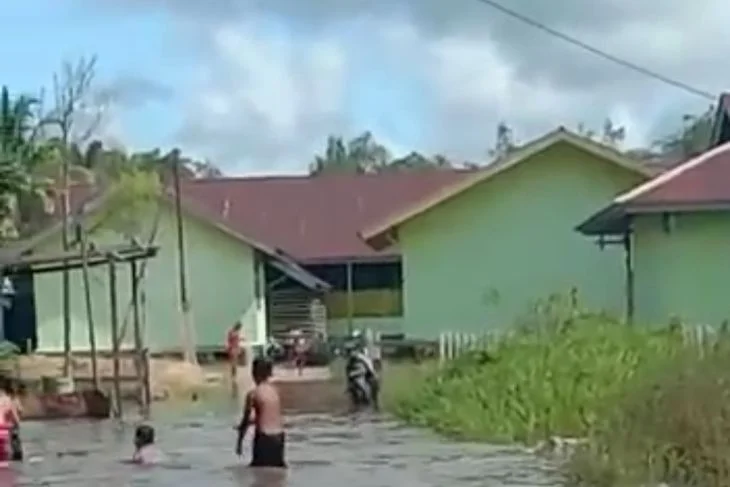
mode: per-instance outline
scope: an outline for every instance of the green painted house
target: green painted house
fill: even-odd
[[[625,253],[624,285],[620,287],[624,293],[630,317],[639,323],[663,325],[675,318],[692,325],[719,325],[730,319],[730,302],[728,298],[728,277],[730,273],[730,143],[726,142],[618,196],[608,205],[583,222],[577,229],[584,234],[596,238],[605,245],[620,243]]]
[[[226,332],[237,320],[242,320],[245,336],[254,343],[263,343],[268,333],[266,306],[268,291],[264,278],[266,268],[272,266],[309,289],[326,289],[328,285],[307,272],[282,253],[244,235],[227,225],[223,215],[208,211],[189,199],[182,204],[187,283],[192,312],[193,342],[199,350],[214,350],[222,348]],[[144,341],[152,352],[170,352],[180,350],[184,341],[178,281],[179,269],[176,218],[170,194],[160,197],[160,204],[151,206],[146,214],[140,216],[138,239],[146,241],[151,231],[155,232],[154,244],[159,248],[157,256],[137,265],[145,267],[140,292]],[[63,350],[62,273],[40,273],[33,277],[37,343],[37,350],[43,352],[58,352]],[[111,349],[109,282],[107,265],[90,268],[92,302],[97,344],[100,349]],[[84,290],[81,270],[74,270],[70,272],[72,348],[76,351],[88,350],[89,346]],[[117,290],[119,298],[119,320],[124,331],[123,346],[132,346],[131,269],[126,265],[119,265],[117,272]],[[100,248],[124,242],[127,238],[102,221],[96,223],[89,242]],[[59,224],[55,229],[34,242],[32,252],[38,255],[55,255],[62,250]],[[87,218],[93,221],[95,212],[104,202],[88,201]]]
[[[361,232],[365,241],[376,249],[398,244],[402,257],[405,330],[409,336],[432,338],[444,331],[482,332],[513,324],[533,303],[554,293],[566,292],[575,287],[585,305],[621,314],[625,300],[621,288],[623,273],[621,249],[600,249],[574,231],[575,224],[594,209],[600,208],[618,194],[649,178],[649,171],[616,151],[560,128],[524,146],[491,166],[429,196]]]

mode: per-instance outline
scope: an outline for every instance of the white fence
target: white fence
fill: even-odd
[[[439,334],[438,345],[434,341],[409,339],[395,340],[387,343],[391,346],[414,346],[437,347],[437,358],[441,362],[451,361],[468,352],[487,349],[489,344],[501,338],[505,338],[506,332],[498,333],[493,332],[479,334],[454,331],[447,331]],[[707,325],[681,325],[681,333],[684,344],[688,347],[697,347],[701,353],[716,344],[720,336],[721,332],[718,328]],[[368,352],[379,359],[381,355],[380,349],[384,342],[380,338],[380,334],[368,328],[365,332],[365,341]]]
[[[467,352],[486,348],[490,338],[490,334],[478,334],[449,331],[450,332],[443,332],[439,335],[438,350],[438,357],[441,362],[454,359]]]

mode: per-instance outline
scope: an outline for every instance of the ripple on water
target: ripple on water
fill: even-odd
[[[162,416],[155,419],[160,447],[171,462],[161,467],[141,468],[123,464],[120,460],[130,458],[133,425],[117,425],[111,422],[54,422],[24,425],[22,432],[28,457],[42,457],[42,461],[18,466],[16,485],[30,486],[109,487],[144,486],[167,487],[207,486],[214,487],[238,486],[273,487],[279,485],[294,487],[394,487],[427,487],[431,486],[470,487],[479,485],[536,486],[558,485],[559,479],[552,466],[516,449],[477,444],[455,444],[442,441],[431,435],[405,428],[385,418],[364,415],[348,416],[309,415],[287,417],[287,455],[290,467],[287,477],[259,475],[244,467],[232,452],[235,435],[231,428],[237,418],[232,413],[201,416],[199,412],[188,418],[177,412],[174,418]],[[246,448],[243,455],[248,458],[249,452]]]

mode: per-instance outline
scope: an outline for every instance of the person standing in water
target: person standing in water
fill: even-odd
[[[250,467],[263,467],[286,468],[285,455],[285,436],[283,428],[280,399],[277,389],[271,381],[273,370],[272,362],[264,357],[259,357],[253,360],[252,369],[252,375],[256,386],[246,396],[242,419],[237,428],[238,434],[235,450],[236,455],[242,456],[242,443],[247,430],[252,421],[252,414],[255,428],[252,444],[252,457]]]
[[[230,370],[230,374],[232,381],[235,381],[237,377],[237,371],[241,358],[242,351],[241,347],[242,335],[241,328],[242,330],[242,325],[240,321],[237,321],[227,333],[225,349],[229,364]]]
[[[12,390],[10,381],[5,377],[0,377],[0,467],[7,467],[12,458],[12,447],[11,442],[12,430],[18,427],[20,423],[19,414],[16,407],[16,403],[11,394]]]
[[[13,461],[22,462],[24,457],[22,443],[20,437],[20,425],[19,421],[11,431],[10,439],[11,451],[11,460]],[[18,381],[10,381],[10,388],[11,392],[10,395],[19,420],[21,418],[23,413],[21,401],[19,396],[23,393],[23,385]]]

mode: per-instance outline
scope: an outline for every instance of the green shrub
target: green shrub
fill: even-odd
[[[386,375],[384,406],[409,424],[428,427],[448,436],[462,439],[533,443],[551,436],[584,437],[597,427],[599,421],[639,371],[656,368],[682,349],[682,334],[666,330],[659,331],[625,325],[602,315],[577,312],[574,307],[562,307],[559,299],[552,298],[528,315],[513,334],[494,340],[486,350],[470,353],[441,367],[434,365],[422,366],[415,372],[397,371]]]
[[[630,385],[601,426],[592,431],[587,445],[574,455],[568,466],[573,482],[586,485],[655,485],[662,481],[672,485],[730,486],[730,348],[724,338],[706,355],[698,354],[696,349],[688,349],[679,357],[665,363],[661,370],[647,371]]]

